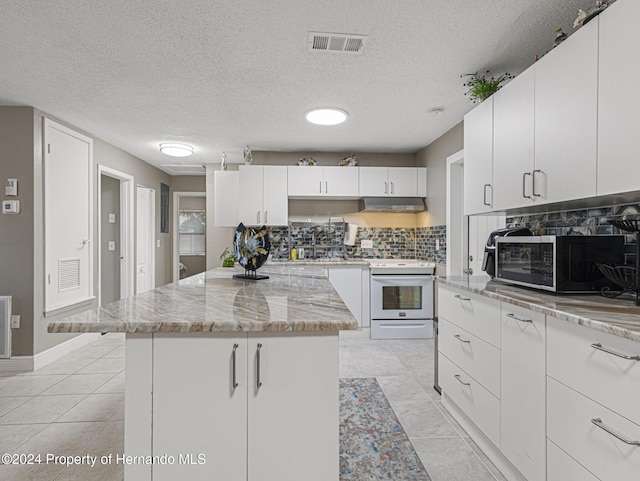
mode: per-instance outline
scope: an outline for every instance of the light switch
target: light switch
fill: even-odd
[[[5,182],[5,195],[10,196],[16,196],[18,195],[17,188],[17,179],[15,178],[8,178]]]
[[[115,241],[109,241],[108,244],[108,250],[111,251],[115,251],[116,249],[116,245]]]
[[[20,328],[20,315],[12,315],[11,318],[11,328],[16,328],[14,329]]]
[[[441,240],[437,239],[435,241],[435,249],[436,251],[440,250],[440,241]]]
[[[108,222],[112,224],[116,223],[116,214],[114,213],[109,213],[108,216]]]
[[[20,201],[16,200],[6,200],[2,202],[2,213],[5,214],[16,214],[20,213]]]
[[[368,249],[373,248],[373,240],[369,239],[363,239],[361,242],[361,248],[365,249],[370,248]]]

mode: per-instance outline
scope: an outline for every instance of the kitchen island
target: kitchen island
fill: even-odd
[[[232,279],[233,269],[215,269],[145,293],[49,324],[49,332],[126,332],[125,443],[125,480],[262,480],[339,480],[338,396],[338,330],[357,328],[357,323],[327,279],[323,268],[310,266],[298,267],[270,265],[260,270],[271,278],[260,281]]]

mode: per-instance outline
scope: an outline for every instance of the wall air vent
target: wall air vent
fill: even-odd
[[[206,166],[203,164],[161,164],[162,169],[171,175],[206,175]]]
[[[312,52],[344,53],[347,54],[362,54],[368,36],[364,35],[315,32],[309,32],[308,49]]]

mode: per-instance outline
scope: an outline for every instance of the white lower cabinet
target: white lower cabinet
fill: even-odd
[[[301,479],[316,481],[339,480],[338,336],[336,332],[283,334],[262,332],[243,334],[156,334],[153,339],[152,456],[171,455],[176,458],[173,465],[155,464],[151,476],[154,481],[185,479],[190,481],[220,479],[227,481],[297,481]]]
[[[487,437],[495,446],[500,447],[500,400],[491,393],[472,377],[456,365],[443,354],[439,354],[439,382],[442,389],[469,418]]]
[[[552,442],[550,440],[547,444],[547,481],[599,481],[596,477]]]
[[[634,423],[557,381],[549,376],[548,381],[548,413],[547,426],[549,439],[602,481],[632,481],[640,478],[640,446],[630,445],[617,438],[616,434],[630,441],[640,441],[640,426]],[[562,481],[582,481],[582,478],[569,478]],[[631,393],[620,393],[627,396]]]
[[[501,382],[501,451],[505,456],[524,476],[529,481],[544,481],[546,477],[546,372],[545,368],[546,342],[545,315],[534,311],[502,302],[502,353],[500,374]]]

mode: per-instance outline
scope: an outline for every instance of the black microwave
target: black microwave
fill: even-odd
[[[597,264],[624,264],[624,235],[603,235],[601,236],[548,236],[502,237],[496,239],[496,280],[559,293],[588,293],[599,292],[605,287],[620,291],[620,287],[612,283],[601,274]]]

